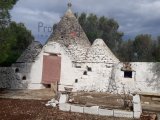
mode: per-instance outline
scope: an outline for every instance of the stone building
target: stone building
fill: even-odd
[[[71,9],[71,4],[69,4],[68,9],[53,32],[44,46],[37,42],[33,42],[26,50],[12,67],[8,68],[0,68],[0,88],[21,89],[42,89],[48,87],[52,84],[56,85],[59,91],[64,91],[68,88],[72,88],[74,92],[75,91],[86,91],[109,92],[113,93],[118,92],[122,92],[124,88],[126,91],[135,92],[147,92],[156,93],[160,92],[160,77],[155,70],[159,63],[124,63],[120,62],[107,46],[102,39],[96,39],[92,45],[91,44],[82,28],[78,22]]]

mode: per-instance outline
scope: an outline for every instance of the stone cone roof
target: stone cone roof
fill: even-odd
[[[91,47],[88,51],[87,56],[86,58],[87,62],[93,62],[108,63],[116,63],[120,61],[116,58],[116,57],[104,42],[102,39],[96,39]]]
[[[36,58],[39,54],[41,51],[43,46],[42,46],[40,42],[36,41],[33,41],[28,47],[22,54],[18,59],[16,62],[21,63],[27,63],[34,62]]]
[[[69,8],[58,24],[56,28],[49,38],[47,42],[53,42],[51,41],[57,42],[64,45],[68,47],[70,45],[79,45],[83,47],[89,47],[91,46],[89,41],[85,33],[79,23],[77,19],[73,13],[70,8]]]

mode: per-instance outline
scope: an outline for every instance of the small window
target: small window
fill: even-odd
[[[26,76],[24,76],[23,75],[22,80],[26,80]]]
[[[45,86],[44,84],[45,88],[51,88],[51,84],[45,84]]]
[[[74,66],[77,68],[81,68],[81,66]]]
[[[132,71],[124,71],[124,78],[132,78]]]
[[[106,68],[111,68],[111,66],[107,65],[106,64]]]
[[[87,71],[84,71],[83,75],[87,75]]]
[[[87,70],[91,72],[92,70],[92,68],[87,66]]]
[[[75,79],[75,83],[78,83],[78,79]]]
[[[81,68],[81,64],[77,63],[75,63],[75,67],[77,68]]]
[[[18,73],[19,72],[19,68],[16,68],[15,71],[15,73]]]
[[[51,53],[53,54],[50,54],[50,56],[57,56],[59,55],[55,53]]]

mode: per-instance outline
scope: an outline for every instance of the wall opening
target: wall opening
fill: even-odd
[[[81,68],[81,66],[74,66],[77,68]]]
[[[19,72],[19,68],[16,68],[15,71],[15,73],[18,73]]]
[[[25,75],[24,77],[23,75],[22,80],[26,80],[27,79]]]
[[[87,66],[87,70],[91,72],[92,70],[92,68]]]
[[[51,84],[44,84],[45,88],[51,88]]]
[[[81,64],[77,63],[75,63],[75,68],[81,68]]]
[[[132,71],[124,71],[124,78],[132,78]]]
[[[78,83],[78,79],[75,79],[75,83]]]
[[[87,71],[84,71],[83,75],[87,75]]]

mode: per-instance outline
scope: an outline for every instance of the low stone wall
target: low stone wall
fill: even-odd
[[[116,110],[112,109],[114,110],[104,109],[100,109],[99,106],[87,107],[81,106],[71,105],[73,104],[62,103],[64,104],[59,104],[59,109],[63,111],[68,111],[82,113],[97,115],[104,116],[120,117],[131,118],[140,118],[136,115],[137,114],[132,111]]]
[[[60,97],[59,105],[59,109],[63,111],[68,111],[82,113],[97,115],[106,116],[118,117],[133,118],[139,119],[142,112],[141,104],[140,100],[140,96],[138,95],[134,95],[133,98],[133,111],[120,110],[112,109],[103,109],[98,106],[95,106],[89,107],[82,105],[84,106],[70,104],[66,103],[68,98],[68,95],[66,94],[61,94]]]

